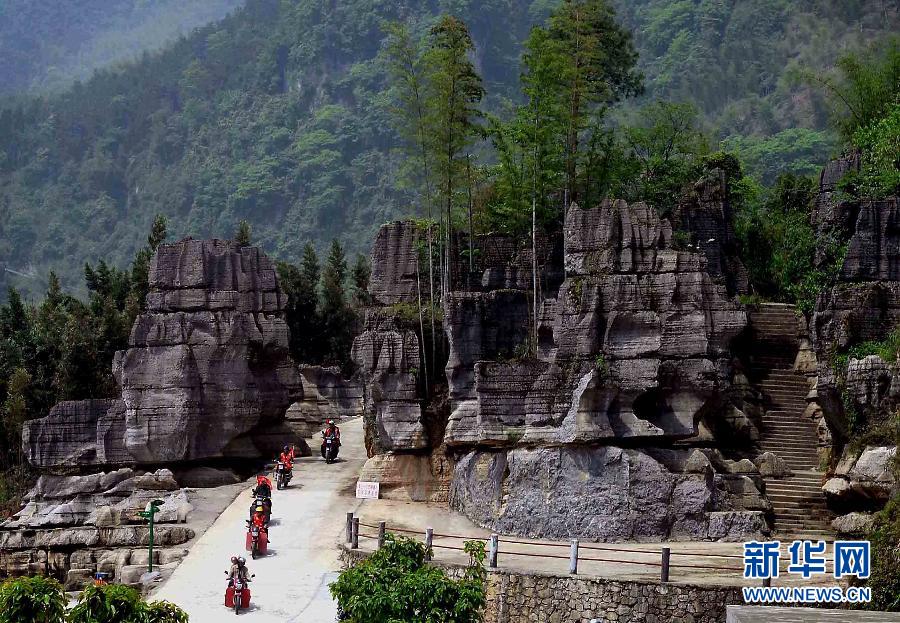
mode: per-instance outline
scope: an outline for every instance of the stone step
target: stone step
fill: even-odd
[[[778,481],[770,480],[766,482],[766,491],[776,494],[793,495],[804,495],[810,491],[814,491],[820,494],[823,483],[819,482],[790,483],[789,481]],[[783,485],[781,483],[788,483]]]
[[[783,394],[788,393],[795,396],[801,395],[804,400],[809,390],[809,384],[804,380],[791,381],[785,380],[778,380],[776,381],[766,381],[759,383],[760,389],[767,393]]]
[[[773,508],[777,517],[804,519],[810,517],[816,517],[824,520],[831,517],[831,513],[824,504],[821,506],[799,505],[775,505],[773,502]]]
[[[823,528],[827,530],[830,527],[831,521],[828,517],[820,517],[804,519],[798,519],[795,517],[780,517],[775,514],[775,529],[784,526],[802,527]]]
[[[818,483],[820,487],[824,482],[824,478],[820,476],[813,477],[798,475],[795,471],[795,475],[782,479],[770,479],[766,482],[775,486],[790,486],[807,484],[812,483]]]
[[[811,493],[808,495],[796,493],[791,494],[774,492],[767,487],[766,494],[773,506],[781,508],[790,507],[807,507],[815,509],[827,509],[827,504],[823,495],[820,489],[812,490],[818,493]]]
[[[815,433],[811,430],[804,430],[803,425],[776,425],[768,422],[764,422],[763,427],[766,434],[763,442],[768,441],[772,441],[792,443],[803,446],[807,446],[815,442]]]
[[[776,515],[774,524],[777,531],[786,530],[810,529],[817,530],[828,531],[830,527],[830,520],[824,519],[806,519],[780,518]]]
[[[795,485],[787,480],[783,480],[765,479],[766,491],[778,495],[783,495],[787,497],[793,497],[799,495],[804,495],[810,491],[815,491],[821,494],[821,488],[824,484],[820,482],[810,483],[803,483],[800,485]],[[789,486],[781,486],[786,483]]]
[[[771,443],[767,444],[767,442],[787,443],[802,447],[810,447],[815,454],[816,446],[814,431],[805,431],[799,426],[784,426],[784,427],[768,425],[764,425],[763,429],[765,433],[760,445],[772,445]]]

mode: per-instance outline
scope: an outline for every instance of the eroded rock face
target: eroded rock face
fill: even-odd
[[[448,306],[447,329],[451,352],[447,368],[453,409],[445,440],[452,445],[483,444],[501,445],[571,443],[630,438],[684,439],[698,433],[698,421],[722,407],[720,397],[730,386],[730,342],[746,325],[746,314],[704,270],[702,256],[671,249],[671,227],[646,205],[610,201],[591,211],[572,206],[566,221],[566,278],[556,298],[545,301],[538,330],[539,340],[537,358],[515,357],[524,349],[529,327],[526,294],[520,291],[456,294]],[[506,356],[512,361],[483,361]]]
[[[451,503],[477,522],[500,532],[552,538],[569,538],[573,535],[592,540],[648,539],[652,538],[739,539],[768,530],[762,511],[730,512],[731,519],[710,516],[717,510],[717,490],[711,468],[699,474],[677,474],[644,452],[614,447],[566,447],[555,448],[517,448],[506,451],[468,453],[457,463],[451,493]],[[742,513],[747,516],[735,523],[734,518]]]
[[[746,312],[729,296],[726,213],[723,187],[717,193],[701,185],[694,200],[683,205],[681,218],[699,233],[722,232],[715,275],[710,273],[708,255],[673,248],[672,226],[647,205],[610,201],[590,210],[571,205],[564,226],[564,252],[556,253],[551,240],[540,244],[542,294],[536,322],[537,344],[531,344],[535,325],[529,250],[520,241],[494,240],[496,254],[484,253],[486,241],[478,240],[479,258],[471,271],[454,267],[454,287],[442,310],[449,352],[446,369],[450,412],[444,429],[424,420],[412,370],[419,355],[418,326],[401,329],[395,304],[370,311],[365,331],[354,343],[354,358],[364,375],[370,460],[363,472],[399,499],[437,500],[453,459],[450,503],[477,522],[500,532],[559,538],[579,537],[594,540],[683,538],[740,540],[769,532],[765,514],[771,512],[757,468],[750,460],[730,461],[713,451],[663,449],[676,441],[714,447],[721,441],[734,448],[758,438],[757,420],[746,379],[733,369],[731,343],[747,326]],[[387,257],[388,242],[409,239],[395,223],[379,234],[372,261]],[[377,292],[397,292],[396,304],[416,304],[407,278],[404,284],[379,283]],[[410,271],[392,268],[384,274],[406,275]],[[396,251],[401,262],[410,255],[407,248]]]
[[[831,505],[835,508],[844,510],[855,509],[876,509],[883,505],[900,487],[894,474],[893,465],[897,451],[897,446],[868,446],[860,451],[846,448],[831,478],[823,485],[823,490]]]
[[[314,366],[302,366],[300,370],[303,398],[289,407],[285,415],[286,422],[299,437],[311,437],[323,428],[327,420],[339,420],[364,414],[364,393],[362,383],[357,379],[344,379],[338,370]]]
[[[151,264],[147,311],[135,319],[127,350],[117,353],[112,369],[121,389],[121,400],[109,402],[62,403],[46,418],[27,423],[23,439],[29,459],[38,467],[63,467],[74,459],[77,464],[114,465],[201,460],[214,457],[255,457],[273,454],[291,432],[281,427],[287,407],[302,395],[299,375],[288,353],[288,329],[281,315],[286,301],[279,287],[273,263],[255,247],[240,247],[228,240],[185,240],[158,248]]]
[[[366,443],[370,454],[397,449],[413,450],[428,448],[428,439],[422,418],[422,409],[417,383],[420,364],[419,340],[415,332],[400,328],[392,315],[372,310],[367,315],[365,331],[354,340],[351,356],[367,389],[365,395],[365,414],[369,421],[366,431]]]

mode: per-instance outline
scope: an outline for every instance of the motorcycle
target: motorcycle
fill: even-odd
[[[340,443],[334,435],[330,435],[323,440],[321,451],[322,455],[328,464],[332,463],[337,459]]]
[[[240,613],[240,609],[248,609],[250,604],[251,594],[248,586],[249,580],[246,582],[239,577],[229,582],[225,597],[225,606],[229,608],[233,608],[236,615]],[[228,576],[230,572],[226,571],[224,575]],[[251,578],[255,577],[255,573],[249,577]]]
[[[291,478],[291,470],[287,469],[286,463],[278,462],[276,466],[275,473],[276,488],[279,490],[287,488],[289,482]]]
[[[267,530],[256,525],[249,521],[246,522],[248,529],[245,542],[245,549],[251,552],[251,556],[254,560],[259,556],[263,556],[267,554],[268,540]]]

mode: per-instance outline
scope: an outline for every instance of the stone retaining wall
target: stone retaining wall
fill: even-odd
[[[633,623],[724,623],[726,615],[726,605],[742,604],[741,588],[673,584],[553,575],[536,573],[526,574],[501,570],[488,573],[487,602],[483,623],[589,623],[595,619],[602,622]],[[341,556],[345,564],[351,564],[365,557],[365,552],[345,550]],[[460,568],[435,562],[452,574]]]

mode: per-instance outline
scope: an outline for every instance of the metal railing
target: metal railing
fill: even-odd
[[[389,526],[383,521],[373,524],[365,523],[352,513],[347,513],[346,540],[352,550],[359,549],[360,537],[376,541],[376,546],[379,550],[384,544],[387,532],[422,537],[429,553],[436,549],[464,552],[464,547],[434,542],[441,539],[484,542],[487,547],[489,569],[497,569],[500,556],[568,560],[568,573],[574,575],[578,574],[579,562],[607,563],[659,569],[660,582],[669,582],[674,570],[716,571],[736,574],[743,580],[743,555],[725,554],[674,552],[667,546],[662,546],[658,552],[645,549],[631,548],[613,544],[582,543],[577,539],[571,539],[569,543],[537,542],[494,534],[487,537],[435,533],[431,527],[419,531]],[[679,557],[710,559],[709,563],[699,564],[695,561],[678,562]],[[629,559],[616,558],[615,554],[627,554]],[[534,548],[540,551],[521,551],[523,548]],[[374,532],[360,532],[361,527]],[[502,545],[510,546],[501,550]],[[741,561],[737,566],[733,561]]]

